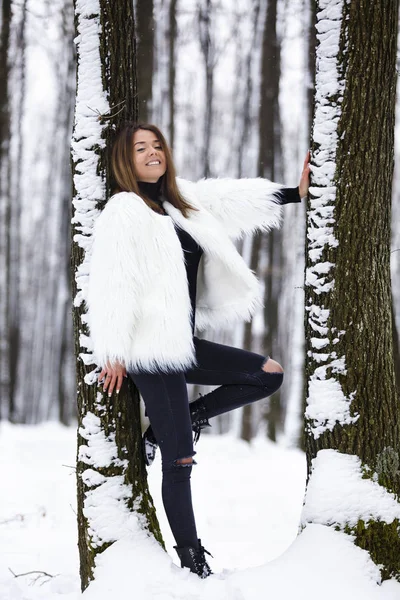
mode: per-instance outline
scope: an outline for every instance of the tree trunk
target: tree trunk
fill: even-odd
[[[60,269],[58,294],[61,298],[58,303],[58,311],[61,315],[59,347],[59,362],[57,375],[58,385],[58,419],[65,424],[70,424],[72,419],[77,419],[77,409],[75,401],[75,385],[71,383],[71,378],[75,379],[74,345],[71,308],[70,304],[71,290],[70,265],[68,259],[71,235],[71,196],[72,186],[69,153],[70,138],[73,122],[73,100],[75,93],[75,70],[76,54],[73,42],[73,2],[67,2],[62,9],[62,30],[65,37],[65,77],[59,99],[60,108],[58,128],[65,134],[64,151],[64,158],[61,171],[62,190],[61,205],[61,226],[59,234],[62,241],[59,255],[64,268]],[[65,99],[71,100],[65,108]],[[62,100],[64,104],[64,110],[60,110]]]
[[[245,74],[245,88],[243,102],[241,97],[237,98],[239,99],[237,110],[240,127],[237,143],[237,177],[243,177],[244,161],[247,151],[249,138],[251,134],[251,104],[253,91],[252,64],[257,47],[258,41],[257,30],[260,11],[260,0],[257,0],[252,3],[252,23],[253,37],[246,56],[245,55],[244,75],[240,67],[241,53],[241,48],[238,48],[237,65],[237,85],[240,90],[240,80]],[[240,434],[241,439],[250,442],[254,436],[253,417],[253,404],[248,404],[242,408],[240,427],[241,425]],[[259,262],[259,254],[261,250],[262,237],[261,234],[256,234],[248,241],[251,245],[250,268],[256,272]],[[243,348],[249,350],[253,350],[253,331],[252,322],[244,324],[243,330]],[[243,253],[243,241],[237,243],[238,252]]]
[[[24,104],[26,97],[26,37],[27,1],[25,0],[20,4],[13,4],[10,38],[9,56],[12,56],[13,63],[9,79],[9,89],[11,124],[9,176],[8,188],[9,204],[6,220],[8,230],[7,239],[7,248],[8,276],[6,292],[8,296],[7,300],[9,387],[9,421],[27,423],[26,406],[23,402],[24,398],[18,392],[18,374],[20,365],[22,344],[21,311],[22,296],[21,289],[21,253],[22,249],[21,238],[21,176],[23,165],[23,136],[22,126],[24,115]]]
[[[11,205],[10,198],[10,172],[9,163],[10,133],[10,114],[8,80],[10,67],[8,57],[10,38],[11,0],[3,0],[2,7],[0,42],[0,278],[0,287],[3,291],[0,295],[0,413],[0,419],[8,418],[10,411],[10,363],[9,308],[9,296],[8,292],[10,281],[9,251],[11,231],[9,226]]]
[[[398,394],[396,388],[393,352],[390,270],[390,221],[393,168],[398,0],[351,0],[319,0],[317,11],[317,60],[315,109],[312,146],[313,179],[308,210],[306,283],[306,321],[308,394],[306,416],[307,436],[306,441],[309,482],[304,511],[303,523],[318,522],[352,534],[357,545],[367,550],[385,578],[400,575],[400,505],[397,500],[400,494]],[[346,465],[352,465],[352,484],[358,481],[359,501],[355,510],[345,482],[341,488],[342,508],[332,505],[330,514],[320,510],[327,497],[332,497],[338,477]],[[319,476],[332,467],[331,483],[320,484]],[[381,509],[383,500],[391,506],[389,512]],[[375,496],[381,496],[374,505],[370,504]],[[370,501],[367,507],[363,500],[368,497]]]
[[[206,89],[204,124],[204,136],[203,157],[202,162],[204,171],[203,172],[203,177],[209,177],[211,173],[210,157],[211,135],[212,131],[213,113],[214,79],[215,55],[215,47],[212,29],[212,7],[211,0],[201,0],[198,7],[198,15],[200,45],[204,60],[205,69]]]
[[[281,135],[279,101],[280,59],[280,47],[276,32],[277,0],[264,1],[264,12],[265,16],[262,40],[260,105],[259,116],[259,131],[258,176],[276,180],[282,179],[282,152],[280,139]],[[264,280],[264,317],[265,329],[262,338],[262,348],[257,350],[274,356],[279,353],[278,312],[278,301],[282,286],[282,271],[281,267],[282,257],[282,232],[274,230],[265,235],[261,234],[254,237],[253,242],[250,268],[260,273]],[[278,392],[266,401],[265,418],[267,422],[267,433],[269,438],[275,441],[281,418],[280,392]],[[252,418],[254,406],[250,405],[243,408],[241,438],[249,441],[253,437]],[[245,325],[244,348],[253,349],[252,330],[252,322]],[[265,263],[262,274],[260,270],[263,262]]]
[[[176,51],[175,51],[177,36],[177,21],[176,17],[177,5],[177,0],[170,0],[169,15],[169,95],[169,144],[173,152],[175,140],[175,91],[176,69]]]
[[[254,81],[253,64],[257,57],[260,44],[259,23],[260,18],[261,0],[253,0],[247,10],[251,15],[251,41],[246,45],[236,43],[235,88],[236,92],[233,106],[234,114],[233,124],[236,131],[234,139],[234,151],[237,156],[237,177],[249,176],[256,173],[257,165],[254,170],[254,161],[249,152],[249,144],[253,135],[257,133],[258,124],[253,115],[255,100],[254,96],[257,95],[257,107],[258,103],[258,81]],[[239,21],[241,16],[237,15]],[[239,245],[238,251],[241,252]]]
[[[149,122],[149,116],[151,113],[153,74],[154,42],[154,29],[155,25],[154,18],[154,5],[153,0],[137,0],[136,5],[136,21],[137,43],[137,84],[139,120],[145,123]]]
[[[244,406],[242,410],[241,431],[240,437],[249,443],[254,436],[253,425],[253,404],[249,404]],[[251,249],[250,268],[252,271],[256,271],[259,263],[262,239],[262,233],[256,233],[251,241]],[[253,344],[252,321],[244,324],[244,335],[243,346],[245,350],[253,350]]]
[[[280,43],[277,36],[277,0],[269,0],[265,9],[265,20],[263,32],[262,51],[260,107],[259,122],[259,146],[258,175],[276,181],[283,180],[281,136],[281,122],[279,102],[280,66]],[[264,236],[263,248],[267,263],[264,275],[264,318],[265,326],[263,340],[263,351],[278,360],[283,360],[279,332],[278,313],[279,301],[281,297],[283,280],[282,274],[283,268],[282,231],[274,229]],[[276,441],[277,433],[282,424],[281,390],[269,398],[265,415],[267,422],[267,435],[271,440]]]
[[[73,140],[74,182],[74,243],[72,249],[75,353],[77,358],[78,408],[79,421],[77,478],[78,494],[78,528],[82,590],[86,588],[93,577],[95,557],[119,537],[119,532],[113,529],[113,523],[128,514],[140,513],[140,521],[162,544],[162,539],[153,504],[147,485],[147,476],[140,449],[141,436],[138,395],[130,381],[126,380],[119,395],[108,399],[97,386],[98,371],[89,365],[94,365],[83,306],[85,293],[92,228],[100,206],[108,198],[111,186],[110,163],[110,148],[115,130],[124,120],[134,120],[137,116],[136,91],[134,21],[131,2],[123,0],[118,5],[102,0],[96,8],[92,1],[87,12],[81,3],[75,5],[76,23],[78,38],[78,81]],[[116,488],[118,497],[104,503],[104,489]],[[97,526],[99,521],[108,525],[105,529]],[[96,516],[92,511],[94,505],[97,510]]]

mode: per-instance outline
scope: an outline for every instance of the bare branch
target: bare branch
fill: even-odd
[[[38,576],[33,580],[33,584],[39,581],[40,579],[45,577],[49,579],[55,578],[55,577],[59,576],[59,574],[53,575],[46,572],[45,571],[35,570],[24,573],[16,574],[9,566],[8,568],[9,570],[15,578],[21,577],[34,574],[38,574]],[[48,580],[41,582],[41,586],[42,585],[48,581]]]

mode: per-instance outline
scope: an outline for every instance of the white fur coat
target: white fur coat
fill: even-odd
[[[183,251],[174,228],[174,222],[188,232],[204,250],[199,267],[195,322],[197,329],[231,327],[240,320],[249,320],[261,302],[259,282],[237,251],[232,240],[257,229],[268,230],[280,225],[281,207],[275,193],[283,186],[261,179],[207,179],[194,183],[181,179],[177,180],[181,194],[199,211],[191,211],[189,218],[185,218],[182,213],[168,202],[163,203],[169,218],[151,210],[142,199],[133,193],[123,192],[112,196],[95,223],[87,297],[88,322],[97,364],[103,367],[107,360],[124,362],[128,370],[155,371],[158,367],[172,371],[185,369],[196,364],[193,345],[190,316],[191,310]]]

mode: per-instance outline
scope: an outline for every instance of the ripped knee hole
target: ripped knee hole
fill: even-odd
[[[193,457],[187,457],[183,458],[175,459],[174,464],[175,466],[180,467],[190,467],[193,465],[197,464]]]
[[[265,361],[263,363],[261,367],[262,370],[267,373],[276,374],[283,374],[284,372],[283,368],[278,362],[274,360],[269,357],[267,357]]]

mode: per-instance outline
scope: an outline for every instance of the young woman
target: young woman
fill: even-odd
[[[141,393],[151,425],[144,435],[145,459],[149,465],[158,444],[162,455],[162,498],[182,565],[203,578],[211,574],[196,528],[192,505],[190,481],[194,453],[192,430],[198,436],[202,428],[208,426],[210,418],[271,395],[281,386],[283,378],[282,366],[269,357],[200,339],[194,335],[196,329],[232,327],[239,321],[249,320],[261,302],[259,282],[235,248],[232,240],[259,229],[266,231],[280,225],[282,205],[299,201],[308,191],[309,168],[307,155],[299,187],[290,189],[264,179],[206,179],[195,183],[176,178],[170,151],[163,135],[156,126],[130,124],[121,130],[113,146],[112,166],[118,192],[111,197],[95,223],[87,300],[89,325],[96,359],[102,370],[99,376],[109,396],[119,391],[124,377],[129,374]],[[221,386],[189,404],[186,383]]]

